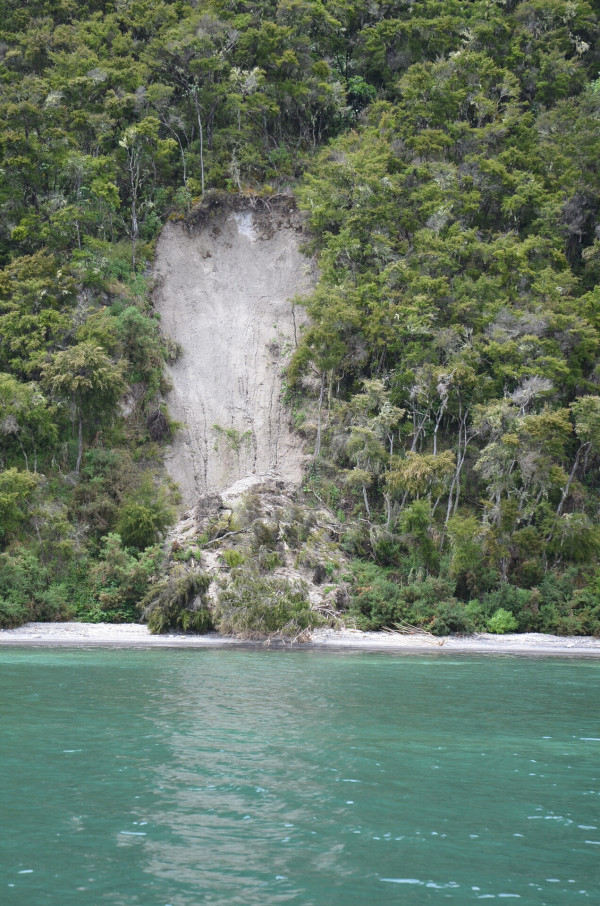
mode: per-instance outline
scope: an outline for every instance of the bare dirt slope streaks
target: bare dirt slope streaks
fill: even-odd
[[[180,344],[184,353],[169,370],[173,388],[167,399],[171,416],[183,425],[166,457],[167,470],[181,487],[184,508],[193,505],[198,496],[221,491],[247,475],[278,477],[289,483],[299,483],[304,456],[297,437],[290,432],[289,413],[282,400],[282,374],[294,346],[297,326],[304,316],[292,307],[291,298],[309,291],[314,279],[308,260],[300,253],[301,231],[296,212],[272,212],[248,208],[240,210],[222,210],[194,229],[182,223],[167,224],[158,242],[155,272],[158,281],[154,304],[161,317],[162,329]]]

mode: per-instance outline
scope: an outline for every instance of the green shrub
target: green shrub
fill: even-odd
[[[79,611],[79,618],[88,622],[129,622],[138,620],[137,604],[147,593],[152,577],[158,568],[160,557],[160,548],[149,548],[140,554],[125,549],[119,535],[111,534],[104,538],[99,561],[90,568],[91,603],[87,608]]]
[[[578,630],[576,634],[592,635],[597,637],[600,636],[600,598],[597,587],[590,587],[575,591],[570,601],[572,612],[576,617],[578,625]]]
[[[369,585],[359,586],[351,600],[350,611],[354,614],[358,628],[365,630],[378,630],[384,627],[392,627],[395,623],[407,620],[407,610],[406,605],[401,596],[401,586],[382,577]]]
[[[76,615],[76,610],[72,602],[72,589],[68,581],[52,583],[45,590],[38,600],[38,604],[36,618],[43,621],[63,621],[73,619]]]
[[[182,574],[168,576],[151,589],[139,605],[143,612],[143,617],[147,619],[150,631],[155,634],[177,628],[198,633],[205,633],[213,629],[213,621],[206,603],[206,596],[211,580],[210,576],[203,572],[190,572]]]
[[[260,569],[267,572],[270,572],[282,565],[282,560],[280,556],[277,552],[270,552],[262,548],[259,551],[258,560]]]
[[[215,451],[219,450],[219,441],[223,440],[225,444],[225,449],[239,454],[242,448],[251,444],[252,440],[252,432],[249,430],[243,433],[233,427],[225,428],[217,424],[213,424],[213,429],[216,435],[216,439],[214,447]]]
[[[429,624],[429,631],[436,636],[444,636],[450,634],[464,635],[471,634],[475,631],[476,626],[465,605],[455,600],[441,601],[436,608],[432,619]]]
[[[53,583],[53,578],[49,568],[41,562],[32,550],[21,549],[10,554],[6,553],[0,554],[0,627],[7,628],[18,626],[30,621],[59,621],[72,618],[75,612],[71,603],[68,589],[60,584]]]
[[[508,611],[503,608],[498,608],[487,622],[487,628],[490,633],[503,634],[509,632],[514,632],[518,627],[517,619]]]
[[[245,556],[239,551],[232,549],[228,549],[221,552],[221,555],[227,566],[231,568],[236,568],[242,565],[245,561]]]
[[[20,471],[14,467],[6,470],[0,470],[0,545],[4,545],[12,536],[17,535],[20,528],[27,518],[29,507],[33,493],[39,482],[38,476],[26,471]]]
[[[30,612],[22,601],[11,599],[5,599],[0,597],[0,628],[5,629],[14,628],[29,622],[32,618]]]
[[[522,632],[527,631],[536,631],[539,627],[538,605],[539,601],[539,593],[534,589],[524,589],[504,583],[496,590],[482,596],[480,600],[483,612],[489,625],[489,620],[500,610],[508,612],[515,620],[515,629]]]
[[[371,564],[366,570],[363,565],[355,569],[356,592],[351,601],[350,610],[355,614],[358,627],[367,630],[377,630],[400,623],[408,623],[422,627],[437,634],[447,634],[451,632],[472,632],[475,626],[464,607],[457,602],[453,595],[454,587],[452,581],[428,576],[419,578],[405,585],[393,580],[394,574]]]
[[[219,631],[225,634],[248,639],[275,638],[296,638],[324,623],[320,615],[311,610],[305,583],[299,582],[293,583],[281,578],[265,577],[250,572],[240,570],[233,574],[220,592],[215,612],[215,623]]]
[[[160,337],[155,322],[143,314],[137,307],[132,305],[124,309],[116,319],[116,330],[124,351],[131,365],[133,381],[147,380],[152,370],[161,367],[163,356]]]
[[[281,524],[281,528],[284,540],[294,549],[299,547],[308,540],[311,531],[317,522],[314,513],[307,508],[296,505],[293,505],[286,510],[284,518]]]
[[[436,569],[438,564],[439,556],[437,545],[431,536],[431,510],[429,502],[425,500],[416,500],[404,509],[398,520],[398,527],[403,536],[403,542],[420,560],[427,569]]]
[[[169,335],[163,337],[163,353],[166,363],[173,366],[180,358],[183,352],[183,347]]]
[[[150,479],[146,479],[136,491],[135,497],[125,501],[120,510],[117,522],[116,528],[126,547],[132,547],[141,550],[152,545],[157,541],[159,536],[173,520],[173,513],[167,503],[164,491],[159,491],[155,489]]]
[[[32,551],[23,549],[10,553],[0,553],[0,598],[3,602],[3,608],[10,620],[2,625],[16,625],[29,619],[33,619],[32,615],[35,607],[35,602],[48,583],[48,572]]]
[[[270,523],[260,520],[256,520],[252,526],[254,537],[253,542],[256,549],[258,549],[262,546],[269,548],[273,547],[277,541],[279,536],[279,525],[276,523]]]
[[[542,631],[554,633],[560,635],[587,635],[600,636],[600,597],[594,587],[581,589],[577,589],[568,597],[551,600],[541,606],[540,615]]]
[[[154,513],[150,508],[133,500],[122,507],[117,524],[117,530],[127,547],[134,547],[141,550],[149,546],[157,539],[157,527]]]
[[[465,604],[465,612],[475,627],[473,631],[484,630],[487,628],[487,620],[484,615],[479,599],[473,599]]]

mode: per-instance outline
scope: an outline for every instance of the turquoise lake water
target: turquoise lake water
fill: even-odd
[[[85,651],[0,649],[0,903],[21,906],[161,906],[310,904],[461,904],[489,900],[562,906],[600,903],[600,662],[499,657],[403,656],[272,651]]]

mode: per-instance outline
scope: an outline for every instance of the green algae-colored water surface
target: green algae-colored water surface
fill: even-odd
[[[0,903],[21,906],[162,906],[310,904],[462,904],[490,900],[553,906],[600,902],[600,661],[490,657],[412,656],[284,651],[0,650],[1,726],[0,759]]]

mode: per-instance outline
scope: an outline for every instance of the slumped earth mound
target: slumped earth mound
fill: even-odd
[[[173,388],[167,399],[170,415],[182,425],[166,458],[167,469],[181,489],[183,508],[189,508],[207,494],[218,494],[239,481],[285,480],[286,484],[297,485],[301,479],[304,456],[297,435],[291,434],[289,413],[282,400],[282,374],[295,345],[304,312],[291,300],[310,291],[315,279],[310,263],[301,253],[302,223],[291,198],[283,197],[270,203],[240,199],[205,205],[186,221],[169,223],[163,231],[157,246],[155,309],[160,313],[162,329],[181,345],[182,353],[169,370]]]

